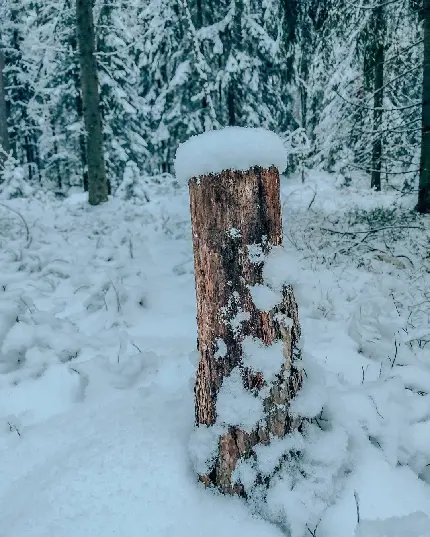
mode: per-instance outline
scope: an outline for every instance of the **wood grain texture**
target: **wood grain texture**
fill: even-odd
[[[197,426],[209,426],[216,423],[216,400],[223,380],[237,365],[241,369],[244,386],[256,396],[263,387],[269,387],[264,403],[266,420],[249,434],[233,426],[219,440],[219,454],[211,475],[199,476],[206,485],[213,484],[225,492],[243,494],[241,484],[232,483],[232,474],[240,458],[252,456],[256,443],[269,443],[271,435],[282,436],[298,425],[289,417],[288,404],[299,388],[302,380],[301,371],[295,368],[295,360],[298,356],[297,344],[300,334],[297,306],[291,286],[285,286],[281,303],[272,312],[261,312],[255,307],[248,286],[263,283],[263,260],[272,247],[282,245],[282,229],[279,174],[275,167],[266,169],[255,167],[247,171],[227,170],[219,174],[203,176],[189,180],[197,302],[198,346],[201,356],[197,371],[195,389],[195,420]],[[285,361],[276,381],[268,386],[261,372],[246,370],[242,360],[242,341],[247,336],[258,338],[267,346],[278,340],[283,340]],[[286,316],[291,320],[284,326],[283,320]],[[255,251],[260,252],[259,259],[255,258]]]

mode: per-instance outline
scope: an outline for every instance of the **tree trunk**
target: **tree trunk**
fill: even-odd
[[[227,94],[227,98],[228,120],[228,125],[231,126],[236,126],[236,116],[235,95],[234,90],[233,83],[231,80],[229,83]]]
[[[1,171],[2,165],[6,158],[6,153],[9,153],[10,149],[7,121],[7,111],[5,90],[3,74],[5,65],[3,52],[0,49],[0,169]]]
[[[54,121],[51,116],[51,128],[53,135],[53,148],[55,157],[54,158],[55,165],[57,176],[57,187],[60,193],[63,187],[62,175],[62,171],[60,165],[58,146],[57,137],[57,129]]]
[[[75,62],[73,65],[73,78],[75,89],[75,102],[77,114],[80,121],[84,122],[82,95],[82,90],[80,80],[79,66],[75,66]],[[82,168],[82,172],[83,188],[86,193],[88,190],[88,172],[86,148],[86,138],[84,133],[80,131],[78,142]],[[74,54],[74,56],[77,52],[77,35],[73,34],[70,39],[70,44]]]
[[[82,176],[84,192],[88,192],[89,189],[88,184],[88,167],[86,145],[86,139],[85,134],[81,132],[79,135],[79,147],[81,159],[82,167]],[[75,99],[78,116],[83,121],[83,106],[82,97],[79,86],[76,86],[77,91],[76,94],[76,99]]]
[[[374,99],[373,122],[373,135],[372,160],[371,183],[371,188],[379,191],[381,190],[382,144],[382,133],[381,129],[383,110],[382,112],[383,102],[384,68],[384,19],[383,6],[376,7],[376,25],[377,29],[375,54],[374,59],[375,64],[374,71]]]
[[[308,22],[306,17],[302,22],[302,30],[301,28],[302,35],[300,47],[301,48],[300,69],[300,87],[299,91],[300,97],[300,106],[301,126],[308,136],[308,125],[307,121],[308,117],[308,91],[307,87],[309,76],[309,66],[308,49],[312,38],[311,33],[306,26]]]
[[[307,137],[308,135],[308,91],[307,87],[309,75],[309,69],[305,39],[302,39],[302,45],[300,67],[300,97],[301,119],[301,126]],[[305,178],[304,155],[302,154],[298,156],[299,166],[302,184],[305,182]],[[310,35],[306,35],[307,39],[311,39]]]
[[[422,93],[422,127],[421,150],[420,167],[419,186],[417,210],[422,213],[430,213],[430,0],[423,0],[423,7],[422,12],[424,32],[423,80]]]
[[[103,151],[103,137],[96,61],[95,56],[95,43],[92,4],[92,0],[76,0],[77,30],[79,50],[84,121],[86,133],[86,140],[88,171],[88,182],[89,204],[96,205],[108,200],[108,186],[106,178],[105,165]]]
[[[290,285],[284,288],[282,301],[269,312],[259,311],[253,302],[249,286],[263,284],[263,258],[271,248],[282,244],[282,227],[279,188],[279,174],[276,168],[265,169],[255,167],[247,171],[225,171],[215,176],[207,175],[189,181],[193,237],[197,301],[198,347],[201,357],[198,367],[195,388],[195,417],[197,426],[211,426],[217,423],[216,403],[218,394],[224,379],[238,366],[243,380],[243,387],[255,397],[262,397],[265,417],[252,432],[246,432],[233,424],[219,439],[219,450],[216,462],[210,474],[198,476],[206,485],[215,485],[224,492],[244,494],[242,484],[234,482],[232,474],[239,459],[252,456],[254,447],[259,443],[269,443],[270,435],[283,436],[300,424],[289,415],[289,402],[297,392],[302,382],[302,374],[294,360],[298,355],[297,343],[300,336],[297,305]],[[244,367],[242,345],[244,338],[249,336],[259,339],[264,345],[270,345],[277,340],[283,340],[284,362],[275,383],[267,382],[261,373]],[[258,252],[260,257],[254,258],[253,253]]]

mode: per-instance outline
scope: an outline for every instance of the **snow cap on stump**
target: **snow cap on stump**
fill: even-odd
[[[288,155],[282,139],[274,133],[268,130],[260,128],[228,127],[220,130],[212,131],[192,137],[178,147],[174,164],[177,181],[186,181],[192,178],[213,173],[217,174],[225,170],[247,170],[257,165],[265,169],[275,165],[281,174],[286,168]]]

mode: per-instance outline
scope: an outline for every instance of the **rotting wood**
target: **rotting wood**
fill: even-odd
[[[263,283],[263,260],[272,247],[282,245],[282,229],[279,174],[276,168],[254,167],[246,171],[226,170],[219,174],[205,175],[189,180],[197,302],[198,346],[201,356],[197,371],[195,390],[195,418],[197,426],[210,426],[216,423],[216,400],[223,380],[237,365],[241,368],[244,386],[255,395],[264,387],[268,389],[268,394],[264,400],[265,422],[259,424],[256,430],[248,433],[233,426],[219,439],[219,451],[216,463],[210,475],[201,475],[200,480],[207,485],[215,485],[224,492],[244,495],[243,486],[232,482],[232,474],[239,459],[252,456],[254,447],[259,443],[268,444],[272,435],[281,437],[299,426],[300,422],[290,416],[289,403],[301,386],[303,372],[295,366],[299,356],[298,343],[300,332],[297,304],[291,286],[284,286],[282,302],[270,312],[259,311],[253,303],[249,286]],[[278,340],[283,340],[285,361],[276,381],[268,386],[261,372],[247,371],[242,362],[242,341],[247,336],[258,338],[267,346]],[[285,318],[289,319],[289,323],[282,323]]]

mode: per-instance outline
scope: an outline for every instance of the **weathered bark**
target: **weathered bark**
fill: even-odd
[[[382,134],[381,130],[382,118],[384,75],[384,24],[385,22],[382,4],[375,9],[376,24],[377,30],[375,38],[376,41],[374,55],[374,99],[373,122],[374,140],[373,138],[372,157],[371,188],[379,191],[381,190],[382,144]]]
[[[422,126],[421,149],[420,167],[419,186],[417,210],[422,213],[430,213],[430,0],[423,0],[422,19],[423,17],[424,39],[423,72],[422,101]]]
[[[89,204],[96,205],[108,200],[108,191],[103,150],[103,137],[100,104],[97,70],[95,55],[95,42],[92,4],[92,0],[76,0],[77,29],[81,75],[82,96],[84,121],[86,132],[86,140],[88,171],[88,182]]]
[[[3,74],[5,65],[3,50],[0,50],[0,170],[3,163],[6,158],[6,154],[10,152],[10,147],[8,130],[7,121],[7,112],[6,99]]]
[[[301,385],[302,374],[295,366],[294,359],[298,354],[297,345],[300,334],[297,306],[291,286],[284,287],[282,303],[270,312],[261,312],[255,307],[248,286],[263,283],[263,258],[255,259],[251,254],[256,248],[264,257],[272,247],[282,244],[282,228],[279,189],[279,174],[276,168],[265,169],[255,167],[248,171],[225,171],[216,176],[207,175],[189,180],[190,192],[197,302],[198,346],[201,356],[198,366],[195,388],[195,417],[197,425],[211,426],[216,423],[216,400],[223,380],[237,365],[241,369],[244,386],[256,396],[263,387],[269,387],[264,402],[265,422],[259,424],[255,431],[248,433],[233,426],[220,438],[218,459],[211,475],[200,476],[201,482],[218,486],[223,492],[243,494],[241,485],[232,482],[232,474],[240,458],[252,456],[254,446],[259,443],[269,443],[271,435],[283,436],[299,424],[290,418],[288,405]],[[266,346],[283,339],[285,361],[276,383],[268,385],[260,372],[253,372],[243,367],[242,352],[242,340],[248,336],[259,338]],[[224,356],[219,356],[219,341],[227,350]]]

